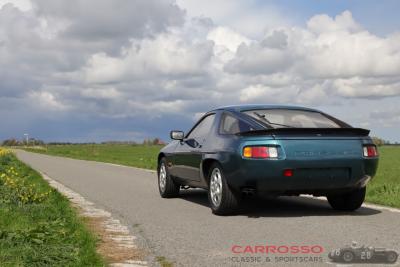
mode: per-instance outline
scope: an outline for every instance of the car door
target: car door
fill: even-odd
[[[210,132],[214,124],[215,114],[209,114],[202,118],[188,134],[185,139],[180,142],[177,146],[175,152],[174,175],[182,179],[187,179],[195,181],[200,181],[200,166],[202,158],[203,147]]]

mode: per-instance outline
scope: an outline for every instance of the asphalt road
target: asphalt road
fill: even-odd
[[[157,256],[164,256],[170,262],[174,262],[176,266],[239,266],[237,256],[261,256],[262,263],[244,264],[250,266],[276,266],[275,256],[283,256],[271,254],[233,254],[231,248],[235,245],[243,246],[268,245],[282,246],[301,245],[318,245],[323,247],[326,252],[322,254],[323,262],[328,261],[327,251],[356,241],[362,244],[395,249],[400,252],[400,213],[368,207],[363,207],[354,213],[334,212],[325,201],[301,197],[284,197],[276,199],[246,200],[239,215],[224,217],[219,217],[212,214],[209,207],[206,192],[199,190],[189,190],[183,191],[180,198],[172,199],[163,199],[159,196],[155,173],[139,169],[95,162],[76,160],[18,151],[17,156],[31,166],[72,189],[98,205],[105,208],[124,220],[139,237],[141,244]],[[308,262],[307,266],[318,266],[322,263],[312,264]],[[264,260],[268,255],[271,260],[268,264]],[[291,257],[298,256],[285,254]]]

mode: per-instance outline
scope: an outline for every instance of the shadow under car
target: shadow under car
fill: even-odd
[[[263,217],[293,217],[316,216],[338,216],[342,215],[353,216],[367,216],[379,214],[381,211],[376,209],[365,207],[360,208],[354,212],[345,212],[333,210],[327,201],[315,198],[294,196],[268,197],[253,196],[249,197],[245,197],[241,203],[237,213],[234,215],[244,215],[252,218]],[[180,198],[202,206],[209,207],[209,203],[206,190],[200,189],[188,189],[180,191]]]

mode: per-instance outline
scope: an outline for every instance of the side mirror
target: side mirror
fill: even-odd
[[[180,141],[184,139],[184,132],[182,131],[174,131],[176,130],[170,132],[170,138],[174,140],[180,140]]]

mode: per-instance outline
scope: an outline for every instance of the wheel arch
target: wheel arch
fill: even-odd
[[[229,178],[231,171],[232,173],[232,168],[235,164],[232,164],[232,157],[231,153],[225,153],[227,152],[223,153],[213,153],[205,154],[201,163],[200,170],[200,177],[202,181],[200,182],[204,183],[208,188],[209,179],[208,175],[210,170],[211,165],[215,162],[219,164],[224,172],[225,177],[227,180],[228,184],[230,184],[230,180]]]
[[[160,152],[158,155],[157,162],[157,172],[159,171],[160,163],[161,159],[166,157],[165,153],[164,152]]]
[[[167,157],[166,156],[164,152],[160,152],[158,155],[157,163],[158,162],[159,163],[163,157]]]
[[[203,181],[208,188],[209,180],[209,174],[211,167],[214,163],[217,163],[221,165],[220,161],[216,158],[207,158],[202,161],[201,172],[201,176],[203,180]]]

